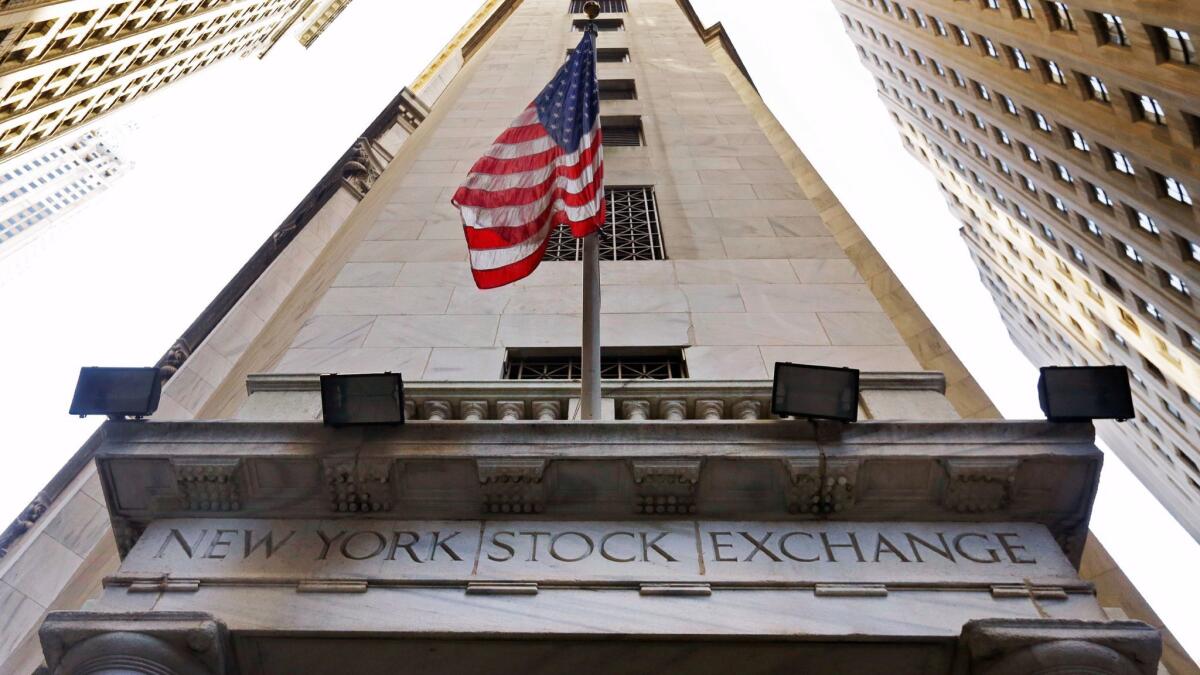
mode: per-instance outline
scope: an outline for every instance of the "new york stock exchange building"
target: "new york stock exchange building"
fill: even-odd
[[[459,213],[449,201],[476,159],[543,88],[588,28],[581,1],[488,0],[414,83],[403,89],[159,363],[162,401],[150,419],[107,422],[53,483],[0,562],[9,594],[3,669],[58,674],[513,673],[912,673],[977,674],[1194,672],[1194,667],[1087,530],[1103,461],[1089,422],[1004,421],[764,103],[721,25],[704,28],[686,0],[606,0],[596,24],[609,219],[600,248],[602,420],[580,420],[581,249],[567,232],[554,232],[541,267],[516,285],[480,292],[472,281]],[[780,417],[771,395],[777,362],[860,370],[853,422]],[[402,373],[403,425],[329,425],[321,374]]]

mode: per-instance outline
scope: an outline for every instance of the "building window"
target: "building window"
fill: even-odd
[[[1033,163],[1040,163],[1040,159],[1038,154],[1035,149],[1031,146],[1026,144],[1022,144],[1025,154],[1027,160]]]
[[[1054,163],[1054,165],[1058,179],[1066,183],[1071,184],[1075,181],[1074,180],[1068,169],[1063,164]]]
[[[1160,323],[1165,323],[1165,318],[1161,311],[1153,304],[1139,297],[1135,296],[1136,301],[1139,309],[1142,313],[1154,319]]]
[[[617,32],[626,30],[623,19],[601,18],[595,20],[595,24],[598,31],[603,32]],[[572,22],[572,30],[575,32],[584,32],[590,22],[586,19],[577,19]]]
[[[634,116],[629,117],[601,117],[602,142],[605,147],[630,147],[643,145],[643,130],[641,118]]]
[[[1051,242],[1055,242],[1056,238],[1052,230],[1049,229],[1046,225],[1039,223],[1042,234],[1044,238]]]
[[[601,378],[608,380],[660,380],[683,379],[688,377],[681,350],[676,348],[646,350],[606,349],[601,352]],[[578,349],[523,350],[512,349],[508,351],[503,370],[503,380],[581,380],[581,356]]]
[[[1118,151],[1112,150],[1108,150],[1109,157],[1112,168],[1124,174],[1131,176],[1135,174],[1134,168],[1128,157]]]
[[[1098,185],[1092,185],[1092,196],[1095,202],[1107,207],[1111,208],[1114,206],[1114,202],[1104,189]]]
[[[1084,230],[1098,239],[1103,239],[1103,232],[1096,222],[1092,219],[1081,216],[1081,224]]]
[[[956,33],[959,41],[963,46],[970,47],[972,43],[969,35],[963,28],[955,26]]]
[[[1033,10],[1029,0],[1014,0],[1014,7],[1017,17],[1027,19],[1033,19]]]
[[[1101,13],[1097,15],[1098,26],[1107,43],[1119,46],[1128,46],[1129,44],[1125,28],[1121,17],[1108,13]]]
[[[1034,120],[1037,128],[1044,132],[1049,133],[1053,133],[1053,127],[1044,115],[1039,112],[1034,111],[1033,114]]]
[[[1030,65],[1022,51],[1018,48],[1009,47],[1011,57],[1015,66],[1022,71],[1030,71]]]
[[[1167,27],[1155,29],[1163,46],[1162,50],[1164,59],[1170,61],[1187,65],[1195,65],[1197,61],[1197,53],[1189,32]]]
[[[606,187],[607,217],[600,239],[600,260],[666,260],[654,193],[652,187]],[[551,235],[544,260],[577,261],[582,259],[582,239],[573,237],[568,227],[559,226]]]
[[[1067,3],[1059,1],[1053,1],[1048,4],[1048,12],[1055,29],[1067,31],[1075,31],[1075,25]]]
[[[1183,424],[1184,422],[1182,414],[1174,405],[1160,397],[1160,402],[1163,409],[1166,413],[1175,419],[1178,423]]]
[[[1070,245],[1069,247],[1073,258],[1081,265],[1086,267],[1086,259],[1084,254],[1082,250],[1074,245]]]
[[[1108,88],[1102,80],[1095,76],[1087,76],[1088,91],[1092,99],[1100,102],[1107,103],[1111,103],[1111,97]]]
[[[598,81],[599,87],[599,97],[601,101],[622,100],[637,100],[637,94],[635,81],[631,79],[602,79]]]
[[[630,51],[626,48],[597,48],[597,63],[621,63],[630,61]]]
[[[1137,227],[1146,232],[1155,236],[1160,236],[1160,230],[1153,218],[1139,210],[1134,209],[1134,217]]]
[[[1175,178],[1163,175],[1159,175],[1159,182],[1165,196],[1173,200],[1189,206],[1193,205],[1193,201],[1187,188]]]
[[[1167,270],[1160,270],[1163,283],[1167,286],[1171,288],[1179,294],[1187,298],[1191,297],[1190,288],[1186,281],[1177,275]]]
[[[1134,248],[1128,244],[1116,240],[1118,250],[1130,261],[1140,267],[1144,262],[1140,253]]]
[[[975,85],[977,94],[979,98],[986,101],[990,101],[991,97],[990,93],[988,89],[984,84],[980,82],[976,82]]]
[[[1085,138],[1076,130],[1068,130],[1073,147],[1083,152],[1090,152],[1090,146]]]
[[[999,59],[999,53],[994,44],[989,38],[981,36],[981,40],[986,54],[990,57],[995,59]]]
[[[598,0],[601,13],[624,13],[628,12],[626,0]],[[570,5],[570,13],[584,13],[584,7],[587,0],[571,0]]]
[[[1200,243],[1181,237],[1180,238],[1180,243],[1182,254],[1185,260],[1194,263],[1200,263]]]
[[[1047,78],[1054,83],[1062,86],[1066,86],[1066,74],[1056,62],[1051,60],[1048,60],[1044,62]]]
[[[1165,125],[1165,112],[1158,100],[1150,96],[1142,94],[1134,94],[1136,104],[1135,109],[1139,114],[1141,119],[1158,125]]]

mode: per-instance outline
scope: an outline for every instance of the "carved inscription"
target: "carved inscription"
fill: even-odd
[[[353,578],[398,581],[516,581],[573,583],[722,582],[786,584],[907,582],[1069,585],[1080,582],[1045,527],[1030,524],[725,522],[666,520],[618,522],[506,521],[437,521],[415,522],[379,520],[273,521],[242,519],[155,521],[126,558],[120,574],[134,576],[172,576],[195,579],[262,578],[293,580]]]

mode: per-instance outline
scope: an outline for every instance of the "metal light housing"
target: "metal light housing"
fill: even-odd
[[[335,427],[362,425],[396,425],[405,423],[402,375],[398,373],[388,373],[342,375],[336,374],[322,375],[320,379],[321,385],[322,409],[324,424]]]
[[[129,368],[109,367],[83,367],[80,371],[69,412],[82,417],[94,414],[102,414],[114,418],[133,417],[140,418],[151,414],[158,408],[161,392],[160,369],[152,367]]]
[[[776,362],[772,392],[772,411],[775,415],[814,419],[828,419],[850,422],[857,421],[860,371],[855,369]]]
[[[1099,419],[1115,419],[1121,421],[1133,418],[1135,414],[1132,399],[1127,368],[1123,366],[1053,367],[1041,367],[1038,385],[1039,403],[1048,420],[1063,422]]]

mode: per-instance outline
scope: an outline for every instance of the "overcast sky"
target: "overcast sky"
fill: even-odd
[[[447,0],[415,6],[390,0],[356,0],[308,51],[288,37],[263,60],[234,58],[184,80],[105,119],[101,125],[139,124],[121,151],[137,168],[77,215],[61,224],[47,244],[0,262],[0,315],[3,319],[0,449],[0,521],[16,515],[99,423],[65,414],[80,365],[152,365],[395,93],[412,80],[479,5],[478,0]],[[829,0],[692,0],[706,24],[722,20],[768,104],[1003,413],[1010,418],[1040,418],[1035,389],[1037,372],[1011,344],[931,175],[905,151]],[[1110,452],[1107,458],[1091,527],[1191,653],[1200,656],[1200,620],[1195,605],[1194,572],[1200,568],[1200,548]]]

